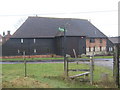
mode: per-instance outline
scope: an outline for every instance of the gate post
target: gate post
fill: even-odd
[[[116,85],[119,89],[119,44],[115,44],[114,47],[114,56],[113,60],[114,58],[113,63],[113,77]]]
[[[93,84],[93,74],[94,66],[93,57],[90,57],[90,83]]]

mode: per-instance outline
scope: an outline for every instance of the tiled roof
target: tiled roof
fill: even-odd
[[[115,44],[120,43],[120,37],[109,37],[109,40],[113,43]]]
[[[28,17],[28,18],[13,35],[12,38],[43,38],[41,37],[45,38],[50,37],[52,38],[56,36],[62,36],[63,34],[63,32],[61,32],[57,29],[60,27],[65,27],[66,31],[67,29],[66,35],[69,36],[78,36],[95,37],[106,37],[106,35],[105,35],[91,23],[88,20],[82,19],[65,18],[56,18],[40,17]]]

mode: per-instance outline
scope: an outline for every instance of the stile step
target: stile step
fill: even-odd
[[[90,71],[90,69],[68,69],[68,71]]]

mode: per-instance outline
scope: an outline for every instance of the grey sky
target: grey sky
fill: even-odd
[[[11,30],[12,34],[16,31],[19,26],[23,23],[28,16],[34,16],[37,14],[38,16],[47,17],[59,17],[74,18],[78,18],[87,19],[91,20],[91,24],[92,23],[105,34],[108,36],[117,36],[118,34],[118,1],[120,0],[1,0],[0,3],[0,33],[2,34],[3,31]]]

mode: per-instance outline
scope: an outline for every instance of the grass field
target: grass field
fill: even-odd
[[[60,60],[65,58],[60,57],[62,58],[56,58],[52,57],[54,58],[27,58],[25,59],[29,61],[34,60]],[[0,59],[2,62],[2,60],[5,61],[12,61],[25,60],[22,58],[16,58],[10,59],[12,58],[8,59],[10,58],[6,59]],[[96,59],[97,58],[113,58],[113,56],[95,56],[94,58]],[[82,58],[85,59],[89,59],[91,57],[82,57],[81,60]],[[74,58],[69,58],[72,59]]]
[[[3,87],[8,88],[13,88],[17,87],[22,88],[89,88],[110,87],[116,87],[113,85],[111,86],[113,83],[111,77],[112,79],[112,71],[108,69],[101,67],[95,66],[94,75],[94,85],[90,85],[90,83],[88,82],[80,82],[79,79],[72,80],[64,78],[63,67],[63,63],[44,63],[40,64],[27,64],[27,77],[24,77],[24,64],[3,64],[2,67],[2,73]],[[86,69],[89,68],[89,65],[85,64],[81,64],[71,63],[69,68],[77,68],[81,69],[82,68]],[[109,75],[107,79],[107,81],[100,78],[103,73],[107,73]],[[82,72],[70,72],[69,76],[70,75],[77,74]]]
[[[55,60],[58,59],[56,60],[64,59],[62,58],[24,58],[27,60]],[[11,61],[11,60],[14,61],[12,60],[16,61],[21,60],[25,60],[22,58],[9,58],[5,59],[0,59],[2,62],[2,60]]]

